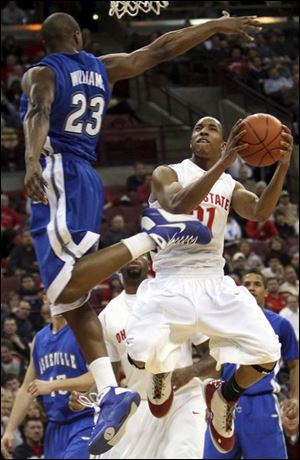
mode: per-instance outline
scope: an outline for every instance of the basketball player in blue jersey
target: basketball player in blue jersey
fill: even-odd
[[[21,115],[23,119],[26,144],[25,155],[26,169],[25,184],[27,192],[32,199],[32,217],[31,228],[43,283],[52,306],[52,314],[63,314],[76,336],[97,385],[101,410],[89,445],[90,453],[98,454],[110,449],[121,436],[121,428],[139,404],[139,395],[129,390],[116,390],[117,384],[105,349],[100,324],[88,303],[89,290],[123,265],[158,246],[165,247],[170,243],[203,244],[210,242],[210,232],[193,217],[169,215],[159,210],[150,213],[154,227],[101,251],[93,252],[98,241],[103,204],[103,188],[98,176],[89,163],[96,159],[95,148],[113,85],[119,80],[136,76],[164,61],[177,57],[216,33],[239,34],[251,38],[248,34],[260,30],[256,17],[231,18],[227,12],[219,19],[163,35],[149,45],[132,53],[109,55],[97,58],[82,51],[82,37],[79,25],[72,16],[62,13],[54,13],[43,22],[42,33],[48,55],[40,62],[27,70],[22,79],[23,96],[21,103]],[[173,225],[184,220],[184,224]]]
[[[88,459],[88,442],[93,426],[93,411],[89,409],[81,413],[73,413],[68,406],[69,395],[71,390],[83,391],[89,388],[93,383],[93,378],[87,369],[87,365],[73,333],[62,316],[57,316],[52,318],[52,323],[46,326],[36,334],[32,350],[31,360],[22,385],[18,391],[4,435],[1,441],[1,449],[5,458],[11,458],[10,454],[14,431],[23,421],[33,400],[37,394],[43,394],[39,398],[44,410],[48,417],[48,422],[45,435],[44,448],[45,459]],[[36,390],[38,382],[34,379],[39,379],[40,383],[39,387],[40,391]]]
[[[237,458],[252,459],[286,459],[287,455],[277,395],[280,390],[280,386],[276,380],[276,372],[280,369],[277,364],[277,369],[246,390],[240,398],[236,409],[235,422],[235,446],[229,453],[221,454],[214,446],[208,429],[205,436],[204,459],[233,459]],[[281,357],[288,364],[290,371],[290,398],[289,403],[293,402],[294,406],[299,407],[299,352],[297,339],[292,326],[289,321],[265,307],[266,286],[264,277],[258,272],[248,272],[243,279],[243,284],[255,298],[258,305],[263,311],[279,339],[281,346]],[[231,378],[237,368],[234,364],[225,364],[222,371],[222,379],[226,380]]]

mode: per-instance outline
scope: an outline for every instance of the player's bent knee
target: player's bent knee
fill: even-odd
[[[133,360],[129,355],[128,353],[127,357],[130,364],[131,364],[138,369],[143,370],[141,369],[145,369],[145,363],[141,361]]]

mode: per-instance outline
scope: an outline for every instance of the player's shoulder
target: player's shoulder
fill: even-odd
[[[265,310],[265,315],[275,330],[279,331],[280,330],[284,330],[292,328],[290,321],[283,316],[278,313],[273,312],[272,310],[266,309]]]
[[[124,301],[125,291],[122,291],[119,295],[112,299],[100,313],[98,316],[99,319],[102,323],[103,321],[107,324],[111,318],[117,318],[120,311],[124,310]]]
[[[51,68],[44,65],[37,65],[27,69],[23,75],[22,80],[22,86],[25,93],[31,85],[36,84],[42,83],[44,84],[48,82],[52,84],[55,80],[55,74],[53,70]]]

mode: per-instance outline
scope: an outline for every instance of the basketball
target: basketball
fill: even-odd
[[[249,144],[248,148],[242,151],[239,155],[248,164],[253,166],[260,167],[268,166],[278,161],[281,156],[280,152],[282,136],[281,137],[282,127],[281,122],[275,117],[268,114],[258,113],[247,117],[243,120],[242,129],[246,131],[246,133],[242,138],[240,142]]]

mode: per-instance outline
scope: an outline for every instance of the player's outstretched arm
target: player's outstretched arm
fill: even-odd
[[[51,107],[55,96],[55,77],[53,71],[46,67],[35,67],[24,74],[22,81],[22,88],[25,94],[28,98],[28,109],[23,123],[25,139],[25,161],[26,165],[25,186],[28,194],[33,200],[41,202],[47,203],[46,195],[41,184],[47,185],[42,176],[42,170],[39,161],[42,150],[45,144],[49,129]]]
[[[147,46],[130,53],[106,55],[101,58],[107,69],[109,80],[112,85],[118,80],[127,79],[139,75],[147,70],[152,68],[162,62],[171,60],[185,53],[213,35],[219,33],[234,35],[239,34],[250,40],[254,39],[249,34],[261,30],[260,23],[256,16],[232,17],[227,12],[223,12],[223,16],[215,20],[210,20],[203,24],[169,32],[163,35]]]
[[[22,385],[17,392],[15,400],[13,406],[6,428],[5,432],[1,440],[1,451],[5,459],[6,458],[11,458],[12,442],[13,442],[14,432],[23,421],[34,398],[32,395],[27,392],[28,385],[32,380],[36,378],[36,374],[32,358],[26,372],[24,380]]]
[[[94,380],[91,373],[88,372],[84,374],[74,378],[64,379],[58,379],[50,381],[47,381],[36,379],[31,382],[28,387],[28,391],[33,397],[37,397],[43,395],[49,394],[56,391],[76,391],[83,392],[88,390],[94,384]]]
[[[249,220],[263,222],[270,218],[278,202],[284,183],[287,172],[289,168],[291,156],[293,149],[293,138],[289,129],[289,128],[283,125],[283,135],[282,148],[281,152],[282,156],[278,163],[276,170],[270,182],[259,199],[254,193],[248,191],[239,183],[237,183],[232,196],[232,207],[240,216]]]

